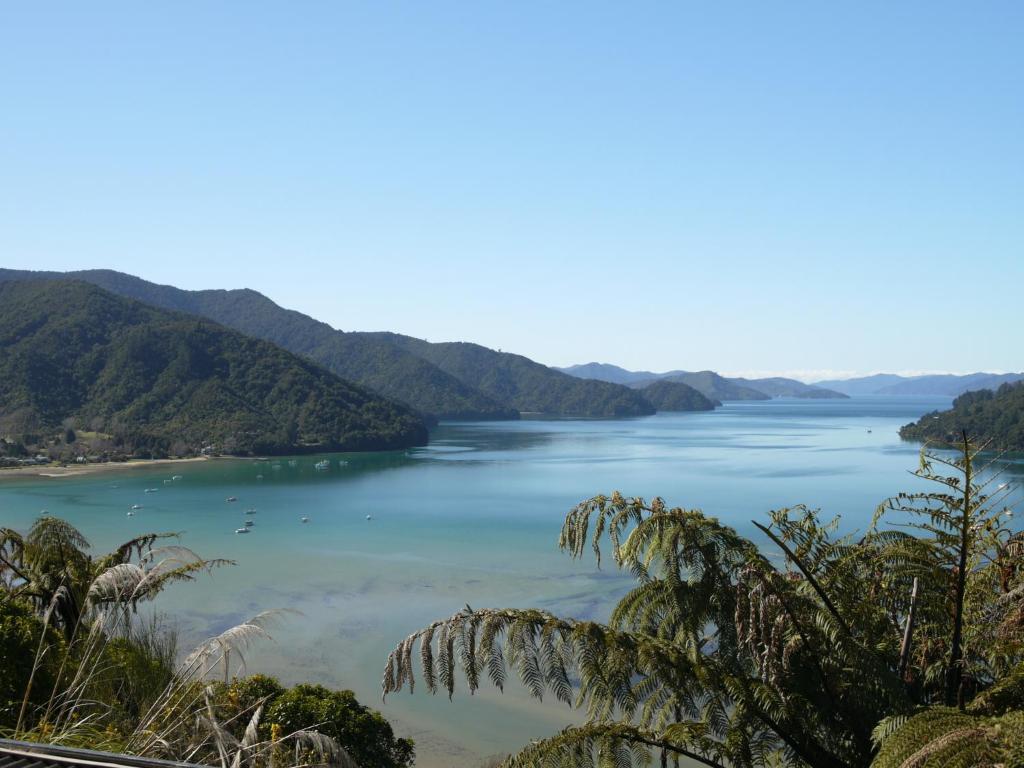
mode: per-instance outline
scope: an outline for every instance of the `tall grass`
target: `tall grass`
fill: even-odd
[[[203,560],[183,547],[150,548],[140,552],[138,562],[119,563],[99,572],[88,586],[85,602],[76,622],[62,633],[51,631],[56,606],[69,595],[62,584],[43,613],[38,646],[12,737],[18,739],[91,748],[231,768],[281,768],[319,765],[352,768],[356,764],[336,741],[310,728],[283,734],[272,728],[270,738],[259,738],[264,700],[222,718],[216,703],[219,681],[245,669],[245,655],[253,643],[270,638],[269,627],[288,611],[266,611],[203,642],[189,654],[180,654],[177,630],[157,613],[138,613],[138,604],[155,596],[165,584],[217,563]],[[37,689],[44,677],[53,681],[45,692]]]

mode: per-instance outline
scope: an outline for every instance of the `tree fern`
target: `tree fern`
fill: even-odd
[[[1009,531],[979,478],[978,449],[968,443],[958,461],[922,453],[921,476],[943,487],[932,494],[900,494],[881,506],[875,524],[861,537],[838,535],[838,524],[803,506],[771,512],[767,526],[758,524],[782,559],[772,561],[751,541],[704,513],[615,493],[586,500],[567,513],[558,544],[574,558],[592,551],[600,567],[606,548],[616,566],[632,574],[638,583],[614,608],[606,624],[564,618],[537,609],[465,609],[410,635],[389,655],[382,684],[384,696],[413,685],[413,667],[418,657],[428,690],[453,695],[459,669],[471,694],[485,676],[501,688],[512,670],[535,698],[551,695],[586,711],[588,723],[531,745],[508,761],[510,766],[621,765],[657,755],[664,762],[679,756],[717,766],[868,766],[876,755],[879,739],[887,744],[915,721],[920,707],[946,700],[955,679],[956,696],[966,703],[990,687],[978,702],[1016,700],[1016,684],[992,685],[1024,659],[1019,637],[1024,627],[1024,578],[1019,569],[1024,543]],[[962,741],[968,754],[987,759],[993,722],[965,713],[935,755]],[[911,531],[882,527],[881,515],[913,514]],[[906,620],[913,600],[916,621],[909,631]],[[936,473],[936,463],[953,470],[949,477]]]

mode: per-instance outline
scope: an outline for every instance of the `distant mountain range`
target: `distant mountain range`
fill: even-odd
[[[45,278],[82,280],[119,295],[159,307],[205,317],[246,334],[269,341],[289,351],[311,359],[341,377],[411,407],[431,418],[464,419],[513,419],[530,412],[553,415],[597,417],[649,415],[656,409],[641,393],[622,385],[578,379],[520,356],[465,343],[432,344],[415,338],[389,333],[342,332],[301,313],[282,308],[263,295],[249,289],[186,291],[106,269],[64,273],[24,271],[0,269],[0,282]]]
[[[26,448],[92,450],[138,456],[192,455],[211,445],[219,452],[235,454],[275,454],[317,451],[396,449],[427,443],[427,426],[414,410],[344,381],[321,366],[262,340],[251,338],[203,318],[155,308],[76,280],[0,281],[0,433],[23,452]]]
[[[830,380],[817,382],[814,386],[825,387],[850,395],[926,395],[954,397],[969,391],[986,390],[996,390],[1003,384],[1024,380],[1024,373],[996,374],[980,372],[963,375],[924,375],[908,377],[892,374],[881,374],[844,380]]]
[[[886,374],[843,381],[824,381],[811,385],[783,377],[753,379],[723,376],[712,371],[633,371],[609,364],[591,363],[560,369],[547,367],[525,357],[463,342],[431,343],[409,336],[384,332],[343,332],[297,311],[282,308],[263,295],[250,289],[189,291],[109,270],[92,270],[64,273],[0,269],[0,283],[30,280],[78,280],[161,309],[203,317],[311,360],[348,382],[415,410],[429,422],[439,419],[515,419],[524,413],[564,416],[621,417],[648,415],[658,410],[706,410],[724,401],[769,399],[774,397],[837,398],[863,394],[909,394],[954,395],[973,389],[998,387],[1001,383],[1024,379],[1024,374],[904,377]]]
[[[570,375],[621,384],[636,388],[642,388],[655,381],[668,381],[682,383],[692,387],[709,399],[715,401],[764,400],[776,397],[815,398],[847,398],[847,394],[822,387],[809,385],[792,379],[778,377],[758,379],[728,378],[711,371],[690,372],[676,370],[663,373],[655,373],[647,371],[632,371],[613,365],[602,363],[589,363],[558,369]]]

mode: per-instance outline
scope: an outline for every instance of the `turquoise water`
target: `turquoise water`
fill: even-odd
[[[238,564],[162,594],[158,607],[179,622],[187,646],[265,609],[285,607],[302,611],[274,631],[275,642],[255,649],[248,657],[249,670],[275,673],[290,681],[308,679],[353,689],[363,702],[380,707],[401,734],[416,738],[419,766],[478,765],[481,756],[512,750],[528,740],[552,733],[575,719],[567,707],[532,702],[514,685],[502,696],[488,690],[472,698],[458,692],[453,703],[420,690],[379,703],[379,680],[387,652],[409,632],[470,605],[477,607],[540,607],[581,618],[603,618],[630,582],[610,569],[596,570],[592,559],[573,561],[556,550],[563,514],[575,503],[599,492],[663,497],[671,504],[698,507],[749,534],[768,510],[801,502],[841,516],[845,529],[864,528],[876,505],[894,492],[911,489],[918,446],[899,441],[897,427],[950,402],[944,398],[864,398],[838,401],[779,400],[729,404],[713,412],[612,421],[553,420],[444,424],[432,434],[431,446],[403,453],[332,455],[330,471],[315,470],[316,456],[270,462],[227,460],[54,479],[5,479],[0,482],[0,522],[23,529],[43,510],[73,521],[100,550],[147,531],[182,531],[182,543],[205,556],[232,558]],[[258,509],[251,535],[234,535],[249,506]],[[1012,482],[1020,482],[1024,465],[1010,468]],[[144,505],[132,519],[125,514],[134,503]],[[174,473],[184,475],[182,481],[164,484]]]

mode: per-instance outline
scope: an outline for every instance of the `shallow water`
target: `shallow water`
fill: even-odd
[[[631,583],[608,567],[599,571],[591,558],[575,562],[558,552],[556,542],[564,512],[583,498],[617,489],[628,495],[662,496],[671,504],[701,508],[750,535],[768,510],[801,503],[841,516],[844,529],[864,528],[877,504],[896,491],[913,489],[918,446],[899,441],[897,428],[931,410],[948,407],[949,398],[887,398],[830,401],[790,400],[732,403],[710,413],[670,414],[620,421],[549,420],[443,424],[433,433],[430,446],[404,453],[334,455],[329,471],[314,470],[315,457],[269,461],[230,460],[55,479],[4,479],[0,484],[0,523],[23,529],[44,509],[77,525],[100,550],[147,531],[182,531],[182,543],[205,556],[232,558],[238,564],[192,583],[176,586],[160,597],[158,607],[180,622],[185,646],[191,645],[265,609],[285,607],[302,611],[274,630],[275,643],[256,648],[247,658],[249,671],[273,672],[290,681],[308,679],[353,689],[364,703],[379,707],[400,733],[417,739],[418,766],[474,766],[485,755],[510,751],[529,740],[555,731],[576,719],[566,707],[532,701],[514,684],[501,696],[489,690],[471,698],[458,690],[453,703],[420,690],[379,702],[379,682],[387,652],[409,632],[465,607],[540,607],[580,618],[603,618]],[[234,535],[250,506],[257,508],[251,535]],[[1011,465],[1011,481],[1020,483],[1024,464]],[[144,505],[133,518],[125,517],[132,504]],[[162,482],[180,472],[182,481]]]

